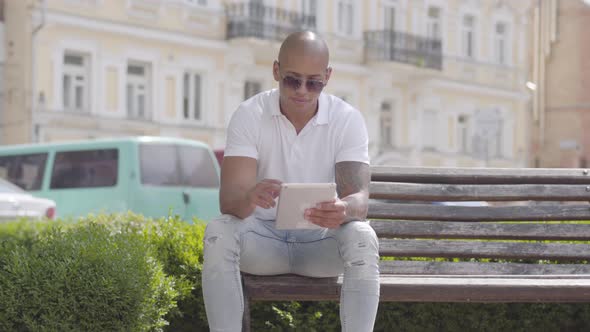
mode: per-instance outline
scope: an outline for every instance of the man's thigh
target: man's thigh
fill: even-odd
[[[335,237],[326,230],[324,230],[323,235],[319,238],[304,239],[306,237],[298,237],[296,241],[289,244],[291,250],[292,266],[292,271],[297,274],[314,277],[328,277],[337,276],[343,272],[343,262],[339,250],[339,246]]]
[[[271,222],[261,221],[254,218],[249,218],[244,220],[244,224],[238,227],[238,234],[240,246],[240,270],[251,274],[260,275],[270,275],[290,273],[291,271],[289,263],[289,252],[286,242],[282,239],[281,232],[274,230]]]

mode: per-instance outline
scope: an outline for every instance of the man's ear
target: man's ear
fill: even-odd
[[[280,81],[279,65],[278,61],[275,60],[273,64],[273,76],[276,82]]]
[[[328,67],[326,68],[325,83],[323,84],[327,84],[330,78],[332,71],[332,67]]]

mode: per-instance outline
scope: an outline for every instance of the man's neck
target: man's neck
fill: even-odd
[[[302,110],[288,110],[284,108],[280,104],[280,110],[283,115],[290,121],[295,128],[297,133],[299,133],[311,119],[315,116],[318,111],[318,107],[319,103],[317,100],[316,103],[315,108],[311,108],[310,110],[300,111]]]

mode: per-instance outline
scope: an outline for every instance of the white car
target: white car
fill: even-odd
[[[43,218],[54,219],[56,212],[56,205],[54,201],[48,199],[35,197],[12,183],[0,178],[0,221],[15,220],[24,217],[38,219]]]

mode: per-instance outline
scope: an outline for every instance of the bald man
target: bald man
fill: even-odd
[[[291,273],[314,277],[343,276],[340,311],[342,331],[372,331],[379,301],[378,241],[374,231],[366,222],[368,203],[368,188],[370,179],[367,130],[360,112],[340,99],[322,92],[330,78],[332,70],[329,66],[329,51],[325,42],[312,32],[298,32],[288,36],[281,46],[277,60],[273,64],[273,76],[279,87],[259,94],[243,102],[234,113],[227,129],[227,141],[221,175],[220,204],[223,215],[207,224],[204,241],[203,292],[210,331],[240,331],[244,304],[240,274],[240,270],[251,274],[270,275]],[[275,228],[276,210],[276,198],[280,195],[281,183],[336,183],[338,198],[320,204],[305,211],[305,219],[321,227],[316,229],[280,230]]]

